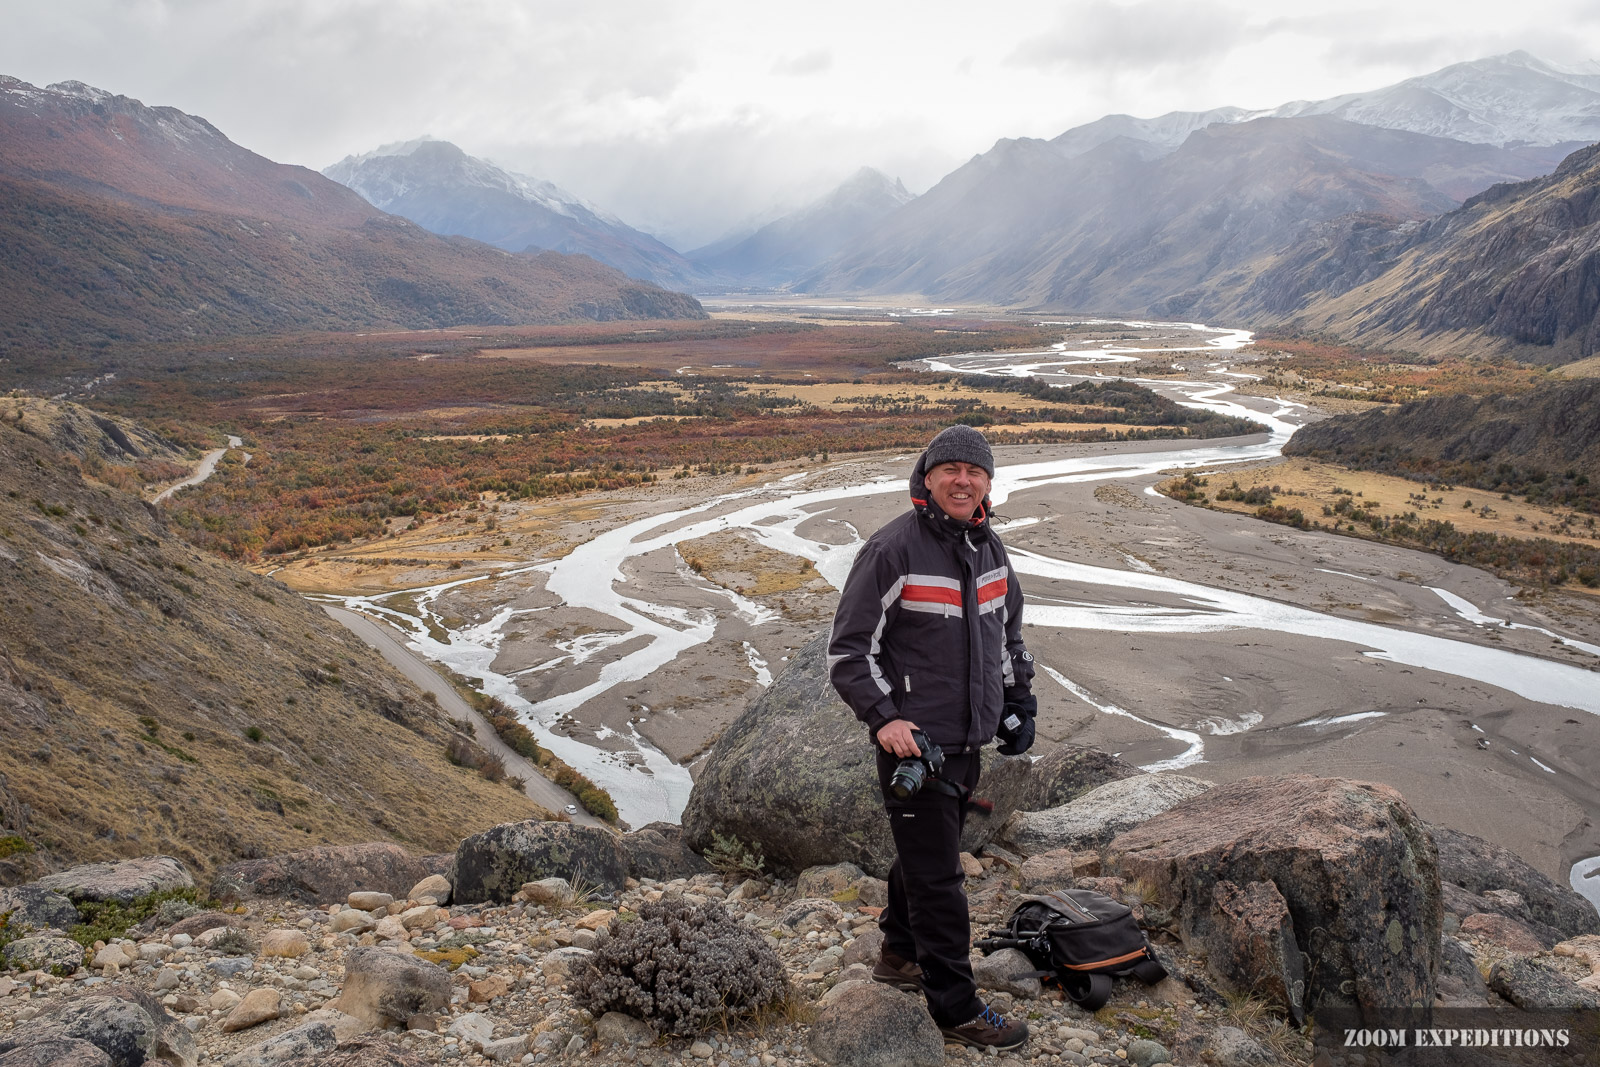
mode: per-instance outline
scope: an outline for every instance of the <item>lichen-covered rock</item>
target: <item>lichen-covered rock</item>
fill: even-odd
[[[817,1058],[834,1067],[941,1067],[946,1063],[943,1038],[920,997],[912,996],[873,981],[837,985],[830,991],[810,1029],[809,1048]]]
[[[1018,811],[1009,818],[998,835],[1002,841],[1028,856],[1061,849],[1094,850],[1110,842],[1115,836],[1213,787],[1211,782],[1173,773],[1152,773],[1107,782],[1066,803],[1037,811]]]
[[[1213,887],[1213,919],[1203,927],[1209,970],[1229,986],[1245,994],[1261,997],[1284,1011],[1297,1026],[1304,1022],[1305,960],[1296,943],[1292,921],[1286,902],[1275,884],[1268,882],[1250,882],[1242,887],[1230,881],[1220,881]]]
[[[333,1051],[339,1044],[334,1029],[326,1022],[314,1020],[277,1035],[254,1047],[243,1051],[225,1060],[222,1067],[274,1067]]]
[[[113,1061],[103,1050],[88,1041],[72,1038],[48,1038],[21,1044],[0,1055],[0,1067],[112,1067]]]
[[[166,856],[152,856],[119,861],[83,864],[38,880],[35,885],[64,895],[74,901],[113,901],[126,905],[139,898],[156,892],[192,887],[194,883],[188,871],[178,859]]]
[[[3,954],[8,967],[20,971],[39,970],[59,976],[69,974],[77,970],[84,960],[84,947],[77,942],[63,937],[47,936],[32,936],[18,939],[6,945]]]
[[[564,877],[570,882],[582,881],[611,890],[620,890],[628,879],[629,859],[617,836],[602,828],[565,823],[531,820],[499,825],[460,841],[449,877],[457,903],[508,903],[524,884],[551,877]]]
[[[823,897],[830,898],[847,892],[864,874],[860,868],[849,862],[809,868],[799,874],[796,885],[796,891],[800,897],[809,898]]]
[[[633,878],[663,881],[684,878],[711,871],[711,865],[685,845],[681,826],[673,823],[655,822],[621,836],[621,844],[627,857],[629,873]]]
[[[376,891],[402,899],[412,886],[434,873],[424,858],[414,857],[395,844],[381,843],[321,846],[263,859],[242,861],[222,867],[212,880],[211,895],[221,900],[244,900],[262,898],[285,898],[311,904],[343,903],[353,891]]]
[[[1217,1067],[1267,1067],[1277,1062],[1274,1056],[1256,1040],[1237,1027],[1225,1026],[1219,1028],[1206,1038],[1202,1054],[1204,1059]]]
[[[1475,903],[1474,910],[1497,912],[1525,922],[1529,920],[1554,928],[1566,937],[1600,933],[1600,914],[1585,898],[1545,876],[1508,850],[1472,835],[1433,824],[1429,828],[1438,850],[1441,881],[1451,883],[1481,897],[1485,903]],[[1522,907],[1507,906],[1507,898],[1482,897],[1486,892],[1511,889],[1521,899]]]
[[[801,934],[810,929],[822,929],[832,927],[843,918],[843,911],[838,905],[829,900],[818,898],[805,898],[795,901],[788,906],[779,918],[779,925],[791,927]]]
[[[783,964],[759,934],[737,923],[720,904],[690,905],[677,898],[644,905],[636,921],[611,923],[607,937],[573,976],[571,986],[574,1002],[597,1018],[615,1010],[646,1021],[662,1033],[693,1034],[726,1015],[738,1015],[784,999],[788,987]]]
[[[338,1010],[363,1021],[370,1027],[403,1026],[413,1015],[446,1010],[451,998],[450,974],[444,967],[414,957],[373,947],[354,948],[347,957],[345,982],[336,1006]]]
[[[1437,986],[1438,1004],[1443,1007],[1485,1007],[1488,1003],[1488,989],[1471,951],[1454,937],[1446,936],[1442,941]]]
[[[1600,1010],[1600,993],[1582,989],[1574,981],[1536,957],[1512,955],[1493,965],[1487,983],[1490,989],[1525,1011],[1575,1012]]]
[[[139,1067],[147,1061],[161,1058],[175,1064],[193,1065],[199,1059],[191,1036],[179,1026],[154,998],[133,989],[117,988],[110,992],[77,997],[57,1004],[46,1014],[0,1036],[0,1053],[53,1041],[83,1040],[104,1052],[113,1067]]]
[[[50,928],[65,929],[80,922],[80,915],[69,898],[62,894],[35,884],[0,889],[0,914],[8,913],[7,930],[12,933],[29,928],[39,930]]]
[[[773,872],[788,878],[810,867],[848,862],[879,878],[885,876],[896,855],[877,782],[874,751],[865,728],[843,704],[827,678],[825,633],[807,643],[778,677],[724,731],[696,779],[682,821],[688,847],[701,852],[713,844],[714,832],[758,847]],[[1130,764],[1094,750],[1040,743],[1029,758],[997,757],[992,746],[984,749],[979,796],[994,802],[993,814],[969,814],[960,846],[975,854],[1014,810],[1059,804],[1104,782],[1138,773]]]
[[[1532,954],[1552,947],[1556,942],[1542,939],[1526,926],[1516,920],[1501,914],[1489,913],[1478,913],[1467,917],[1461,921],[1458,936],[1472,938],[1489,942],[1511,952],[1523,954]]]
[[[1219,882],[1271,882],[1278,888],[1292,918],[1295,944],[1308,959],[1306,1008],[1313,1011],[1320,1002],[1355,1004],[1362,1012],[1433,1004],[1442,922],[1437,854],[1426,827],[1394,788],[1372,783],[1294,775],[1243,779],[1216,788],[1155,817],[1115,839],[1107,848],[1106,873],[1146,884],[1177,919],[1186,945],[1206,944],[1208,928],[1215,920],[1214,890]]]

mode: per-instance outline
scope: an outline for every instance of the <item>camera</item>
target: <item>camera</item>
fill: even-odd
[[[912,736],[921,751],[919,757],[902,759],[890,779],[889,790],[898,800],[906,800],[917,794],[929,778],[939,776],[943,770],[944,758],[941,748],[929,742],[922,730],[912,730]]]

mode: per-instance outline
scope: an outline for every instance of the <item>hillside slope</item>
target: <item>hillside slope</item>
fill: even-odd
[[[380,210],[406,218],[434,233],[469,237],[511,252],[543,250],[587,255],[634,278],[673,288],[705,286],[710,280],[706,272],[660,241],[595,208],[549,182],[512,173],[466,153],[450,142],[427,139],[385,146],[363,155],[352,155],[324,169],[324,175],[352,189]]]
[[[1278,260],[1261,278],[1261,306],[1302,327],[1337,332],[1360,343],[1428,351],[1485,336],[1513,349],[1518,358],[1561,364],[1600,353],[1600,144],[1575,151],[1548,177],[1495,186],[1448,213],[1421,226],[1396,225],[1394,220],[1343,220]]]
[[[1570,506],[1582,506],[1582,499],[1594,502],[1587,510],[1600,510],[1600,380],[1588,379],[1545,387],[1513,396],[1443,396],[1426,398],[1400,406],[1322,420],[1298,429],[1283,450],[1286,455],[1313,456],[1353,466],[1509,492],[1528,493]]]
[[[307,169],[276,164],[234,144],[205,120],[70,82],[42,89],[0,75],[0,291],[0,345],[54,346],[237,335],[278,331],[528,323],[704,315],[694,299],[626,278],[588,258],[514,255],[465,239],[446,239],[376,210],[353,192]]]
[[[520,792],[448,763],[444,750],[453,731],[421,693],[323,612],[272,581],[194,550],[166,530],[156,509],[109,483],[136,482],[124,463],[172,458],[171,450],[133,428],[72,406],[0,397],[0,768],[7,834],[20,833],[39,851],[0,863],[0,881],[10,882],[54,864],[156,853],[176,855],[200,873],[225,862],[321,843],[392,839],[420,852],[449,850],[464,833],[538,813]]]

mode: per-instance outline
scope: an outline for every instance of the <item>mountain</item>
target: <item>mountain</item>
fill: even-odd
[[[689,253],[692,258],[745,284],[779,286],[817,268],[852,240],[913,198],[898,180],[892,180],[875,169],[864,167],[833,191],[801,208],[763,226],[750,235],[732,243],[725,242]]]
[[[1400,220],[1426,218],[1456,206],[1462,190],[1542,172],[1551,150],[1497,148],[1312,116],[1214,124],[1191,132],[1177,150],[1152,160],[1147,143],[1122,135],[1075,156],[1064,156],[1051,141],[1003,140],[885,219],[796,287],[812,292],[909,294],[1048,309],[1188,315],[1227,304],[1223,297],[1249,281],[1255,262],[1294,243],[1312,224],[1356,212],[1374,212]]]
[[[1297,101],[1258,111],[1229,106],[1201,112],[1171,112],[1149,120],[1114,114],[1067,131],[1049,142],[1065,155],[1079,155],[1117,137],[1139,142],[1151,158],[1173,151],[1193,132],[1217,123],[1241,123],[1258,119],[1326,115],[1368,125],[1499,147],[1559,146],[1563,155],[1583,143],[1600,140],[1600,68],[1587,73],[1562,69],[1521,51],[1456,64],[1373,91],[1343,95],[1317,101]]]
[[[0,797],[7,835],[21,836],[34,850],[0,861],[0,882],[68,863],[165,853],[201,873],[229,861],[325,843],[395,840],[423,853],[452,849],[461,836],[507,820],[539,816],[520,791],[450,764],[446,749],[455,732],[423,694],[320,609],[271,580],[194,549],[168,530],[159,511],[135,495],[153,468],[185,457],[146,430],[73,405],[8,396],[0,399]]]
[[[1334,331],[1360,343],[1427,350],[1483,338],[1518,347],[1518,357],[1562,364],[1600,353],[1600,144],[1574,152],[1548,177],[1492,187],[1451,212],[1422,224],[1400,225],[1393,219],[1340,220],[1316,232],[1262,271],[1253,294],[1259,309],[1304,328]]]
[[[639,317],[702,317],[693,299],[632,280],[591,260],[577,257],[512,255],[471,240],[440,238],[405,220],[381,213],[346,188],[307,169],[274,163],[235,144],[203,119],[71,82],[40,88],[0,75],[0,292],[0,345],[54,346],[378,327],[412,328]]]
[[[549,182],[505,171],[444,141],[423,139],[386,146],[362,155],[352,155],[324,169],[324,175],[352,189],[380,210],[404,217],[437,234],[466,236],[512,252],[546,250],[587,255],[632,277],[675,288],[704,287],[710,280],[705,272],[661,242],[600,211]]]

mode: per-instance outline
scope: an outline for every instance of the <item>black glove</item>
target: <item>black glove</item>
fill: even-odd
[[[1016,699],[1005,702],[996,736],[1002,743],[997,750],[1002,755],[1013,756],[1025,753],[1033,744],[1035,737],[1035,718],[1037,707],[1036,698],[1030,693],[1018,695]]]

